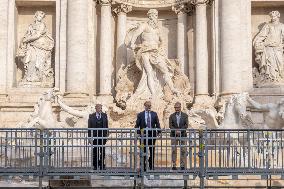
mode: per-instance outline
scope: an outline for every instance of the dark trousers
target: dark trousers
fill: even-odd
[[[101,143],[97,144],[96,145],[94,141],[93,154],[93,166],[95,170],[100,169],[105,169],[105,148],[103,144]]]
[[[146,161],[147,158],[148,160],[149,169],[152,170],[154,169],[154,165],[155,149],[155,145],[156,139],[143,139],[143,143],[142,144],[144,145],[143,152],[144,154],[145,152],[146,156],[144,156],[144,171],[145,171],[147,166]],[[148,147],[148,152],[147,149],[147,145]],[[141,141],[140,139],[140,143],[141,145]]]

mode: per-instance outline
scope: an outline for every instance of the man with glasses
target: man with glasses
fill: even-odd
[[[137,118],[135,128],[139,128],[138,135],[143,135],[144,139],[140,140],[140,144],[144,146],[144,153],[148,152],[146,157],[149,156],[148,161],[150,170],[154,170],[154,164],[155,146],[156,138],[160,133],[160,125],[157,113],[153,111],[151,111],[151,102],[147,100],[144,104],[145,110],[141,112],[137,115]],[[144,160],[144,172],[146,169],[146,159],[145,157]],[[147,150],[147,146],[149,146],[148,151]]]
[[[169,127],[171,130],[171,135],[170,133],[171,138],[172,154],[172,162],[173,166],[172,168],[173,170],[177,170],[177,146],[180,146],[181,155],[180,166],[182,170],[184,170],[186,166],[186,158],[187,152],[186,147],[187,135],[186,130],[188,127],[188,115],[185,113],[181,111],[181,104],[180,102],[176,102],[174,106],[175,110],[175,113],[171,114],[169,120]]]

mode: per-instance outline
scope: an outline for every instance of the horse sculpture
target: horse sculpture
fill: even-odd
[[[249,98],[248,93],[240,93],[242,94],[237,94],[232,96],[224,106],[223,109],[224,109],[224,113],[221,112],[217,113],[217,112],[210,109],[196,111],[195,113],[201,117],[205,122],[206,127],[212,129],[240,129],[251,128],[253,124],[252,120],[250,116],[247,112],[246,110],[248,102],[247,103],[248,96]],[[221,120],[219,125],[218,122],[217,117]]]

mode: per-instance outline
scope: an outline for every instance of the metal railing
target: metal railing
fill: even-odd
[[[39,178],[39,188],[42,188],[42,177],[75,176],[97,175],[101,179],[121,178],[126,179],[133,179],[135,183],[139,180],[143,188],[144,177],[159,180],[171,178],[178,180],[184,180],[186,186],[187,180],[199,179],[200,188],[205,188],[205,180],[217,179],[221,176],[226,176],[231,179],[237,179],[242,175],[251,175],[258,176],[262,179],[268,179],[275,175],[284,178],[284,130],[195,130],[191,129],[174,131],[169,129],[156,130],[146,129],[139,132],[137,129],[117,128],[113,129],[47,129],[43,130],[33,129],[0,129],[0,176],[33,176]],[[105,151],[104,157],[99,155]]]

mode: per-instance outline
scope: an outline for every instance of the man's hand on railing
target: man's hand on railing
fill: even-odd
[[[92,139],[88,139],[90,145],[91,143],[92,145],[93,141]]]

